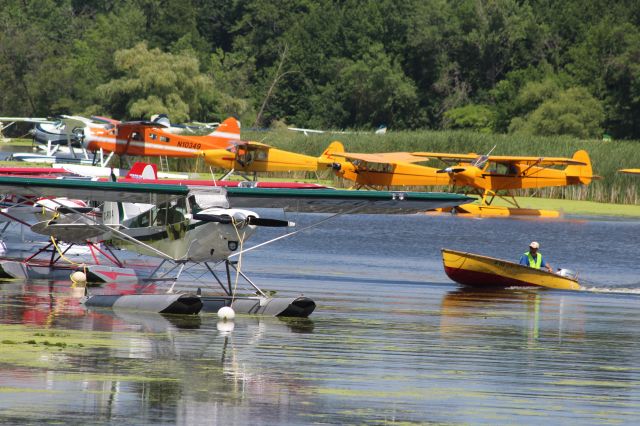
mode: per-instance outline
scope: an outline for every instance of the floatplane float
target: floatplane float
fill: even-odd
[[[504,260],[486,256],[470,253],[446,249],[441,249],[445,273],[454,281],[465,286],[477,288],[518,287],[537,287],[567,290],[579,290],[581,287],[577,279],[577,274],[567,269],[561,269],[554,273],[545,270],[533,268]]]
[[[113,266],[98,265],[98,255],[92,251],[93,265],[77,265],[77,269],[88,272],[89,277],[101,275],[104,281],[129,280],[139,275],[135,268],[128,268],[119,261],[110,246],[163,259],[145,280],[172,282],[167,294],[154,296],[89,295],[84,303],[88,306],[99,306],[124,304],[132,308],[165,311],[166,307],[181,301],[174,297],[174,286],[187,265],[198,264],[212,274],[223,294],[185,294],[186,301],[179,305],[178,311],[188,304],[191,310],[199,309],[192,298],[198,297],[204,310],[215,311],[224,306],[232,306],[236,312],[271,315],[308,316],[315,308],[315,302],[307,297],[272,297],[263,291],[242,272],[237,259],[245,252],[302,231],[330,219],[326,218],[317,223],[288,233],[260,245],[244,248],[244,243],[258,227],[290,227],[296,225],[286,220],[263,218],[247,208],[277,208],[286,211],[332,213],[336,215],[355,213],[414,213],[440,207],[454,206],[471,200],[463,195],[442,193],[380,192],[316,189],[216,187],[202,187],[179,185],[15,177],[0,177],[0,193],[49,199],[57,206],[43,206],[54,215],[49,218],[37,221],[30,226],[31,231],[51,238],[51,245],[35,254],[46,254],[50,261],[48,267],[55,268],[65,254],[56,247],[58,241],[87,245],[111,261]],[[22,270],[22,277],[29,277],[29,263],[35,261],[33,255],[28,262],[11,260],[0,262],[1,269],[9,275]],[[91,203],[85,208],[66,205],[57,202],[57,197],[87,200]],[[240,292],[235,288],[240,277],[244,285]],[[215,269],[224,268],[222,273]]]

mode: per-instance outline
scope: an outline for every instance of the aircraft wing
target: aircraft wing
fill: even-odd
[[[442,160],[446,162],[469,162],[475,160],[478,156],[478,154],[471,153],[467,154],[438,153],[435,152],[412,152],[411,155],[419,157],[426,157],[425,160],[428,158],[433,158]]]
[[[167,128],[167,126],[159,122],[143,121],[128,121],[126,122],[120,122],[114,125],[119,129],[123,129],[135,127],[137,129],[142,127],[157,128]]]
[[[10,194],[27,196],[50,197],[63,197],[96,201],[118,201],[136,203],[158,204],[180,196],[186,196],[189,191],[188,186],[159,184],[148,184],[124,182],[104,182],[87,180],[69,179],[30,178],[20,177],[0,177],[0,194]]]
[[[391,152],[389,153],[376,153],[372,154],[364,153],[331,153],[331,156],[341,157],[351,161],[356,160],[373,163],[391,164],[401,162],[410,163],[427,161],[429,159],[420,156],[416,156],[410,153],[404,152]]]
[[[91,116],[91,119],[97,122],[108,124],[116,125],[120,123],[122,121],[102,116]]]
[[[238,147],[255,148],[268,149],[272,148],[270,145],[255,141],[231,141],[231,144]]]
[[[391,214],[398,213],[403,214],[421,212],[438,208],[451,207],[471,202],[476,199],[458,194],[444,193],[389,191],[364,191],[325,189],[308,190],[304,189],[241,188],[227,188],[227,197],[232,208],[281,208],[287,211],[323,213],[370,213]]]
[[[491,155],[487,157],[489,162],[508,164],[521,164],[541,166],[568,165],[586,165],[586,163],[569,158],[561,157],[545,157],[523,156],[497,156]]]
[[[0,117],[0,122],[22,122],[37,123],[46,123],[51,124],[56,123],[59,121],[49,119],[47,118],[40,118],[18,117]]]
[[[621,169],[620,172],[630,174],[640,174],[640,169]]]
[[[547,157],[525,156],[505,156],[489,155],[486,160],[493,163],[510,164],[517,164],[543,166],[564,165],[585,165],[586,163],[569,158],[561,157]],[[474,153],[464,154],[439,153],[427,152],[414,152],[410,155],[421,157],[436,158],[448,162],[471,162],[477,159],[479,155]]]

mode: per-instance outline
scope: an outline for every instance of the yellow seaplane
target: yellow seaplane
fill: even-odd
[[[231,141],[226,148],[203,150],[201,154],[206,163],[228,171],[227,175],[234,172],[245,173],[272,172],[313,171],[325,170],[333,164],[331,153],[335,151],[344,151],[342,144],[338,142],[334,142],[318,157],[311,156],[278,149],[264,143],[252,141]]]
[[[579,290],[581,287],[577,280],[577,274],[567,269],[560,269],[556,272],[548,272],[542,269],[537,269],[500,259],[476,254],[446,249],[442,249],[442,257],[445,272],[450,279],[465,286],[477,288],[516,287],[538,287],[569,290]]]
[[[513,195],[514,190],[570,185],[589,184],[594,177],[588,152],[579,150],[571,157],[503,156],[491,155],[435,153],[431,152],[347,153],[341,142],[333,141],[319,157],[315,157],[278,149],[260,142],[232,141],[226,149],[203,150],[202,155],[208,164],[230,171],[248,172],[319,171],[331,168],[337,176],[353,181],[356,189],[366,188],[381,189],[403,186],[454,186],[472,188],[469,192],[478,194],[481,198],[479,204],[467,204],[456,207],[456,212],[486,216],[528,215],[532,216],[559,217],[558,211],[520,208]],[[448,164],[445,168],[430,167],[419,164],[432,158],[438,159]],[[511,207],[491,205],[496,197],[505,200]],[[564,169],[554,168],[565,165]]]
[[[572,158],[554,157],[480,155],[474,154],[453,154],[426,152],[370,154],[340,152],[335,144],[331,153],[332,166],[336,174],[355,183],[356,188],[372,187],[379,188],[398,186],[454,186],[471,188],[471,192],[481,196],[479,204],[466,204],[456,208],[456,212],[488,216],[529,215],[534,216],[557,217],[558,211],[520,208],[513,194],[514,190],[568,185],[589,184],[594,177],[588,153],[583,150],[577,151]],[[448,164],[446,168],[437,168],[414,164],[435,158]],[[503,199],[513,207],[493,206],[492,203],[496,197]],[[554,166],[567,166],[563,169],[551,168]]]

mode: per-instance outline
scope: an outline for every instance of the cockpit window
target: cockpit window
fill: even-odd
[[[181,196],[181,198],[160,204],[141,214],[132,219],[130,223],[126,226],[130,228],[134,228],[152,226],[164,226],[184,222],[187,211],[185,198]]]

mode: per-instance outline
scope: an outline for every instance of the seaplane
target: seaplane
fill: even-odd
[[[88,126],[78,137],[86,151],[94,154],[94,163],[99,163],[103,166],[109,163],[113,155],[125,156],[176,157],[182,158],[197,157],[202,150],[222,148],[226,148],[230,142],[240,140],[240,122],[232,117],[226,119],[208,134],[202,136],[188,135],[183,132],[177,133],[163,115],[152,121],[131,121],[119,123],[109,129],[102,129]]]
[[[55,163],[63,161],[106,166],[114,156],[196,157],[201,149],[227,147],[230,140],[240,140],[240,123],[234,118],[229,118],[221,123],[201,123],[186,125],[173,125],[165,114],[156,114],[149,121],[120,121],[105,117],[93,116],[89,118],[80,116],[62,115],[53,119],[42,118],[0,117],[0,121],[8,121],[12,124],[19,121],[28,122],[35,124],[33,131],[34,141],[46,147],[46,154],[28,153],[18,153],[13,155],[14,160]],[[208,132],[203,135],[195,135],[202,132]]]
[[[446,186],[471,188],[467,193],[480,195],[479,204],[467,204],[456,207],[456,212],[485,216],[529,215],[533,216],[558,217],[558,211],[521,208],[515,199],[513,190],[573,185],[588,185],[594,177],[588,152],[581,150],[575,152],[572,158],[555,157],[479,155],[474,153],[466,154],[454,154],[427,152],[369,154],[341,152],[335,144],[331,156],[333,162],[332,167],[337,175],[354,182],[356,188],[385,188],[403,186]],[[418,164],[430,159],[439,159],[448,165],[444,168],[430,167]],[[491,204],[496,197],[505,200],[511,207],[495,206]],[[563,169],[554,169],[553,166],[567,166]]]
[[[328,189],[250,188],[234,187],[230,188],[124,182],[72,180],[0,176],[0,193],[51,199],[54,204],[45,206],[53,215],[31,224],[30,230],[51,240],[28,258],[20,260],[3,260],[0,264],[0,273],[13,278],[29,278],[32,268],[54,268],[65,260],[65,252],[59,248],[58,242],[89,245],[94,264],[65,265],[64,270],[83,270],[91,281],[170,280],[171,284],[162,302],[181,312],[192,312],[196,298],[205,310],[216,311],[225,306],[232,306],[235,312],[285,316],[308,316],[315,308],[315,302],[303,296],[284,298],[272,297],[250,280],[238,265],[242,255],[269,242],[247,247],[246,242],[259,227],[293,227],[293,223],[286,220],[260,217],[252,208],[276,208],[288,211],[330,213],[337,215],[353,213],[414,213],[441,207],[450,207],[469,202],[470,198],[460,194],[375,191],[355,191]],[[180,301],[174,290],[175,283],[185,269],[196,266],[211,274],[223,294],[200,294],[185,296],[187,301]],[[143,278],[135,267],[129,267],[118,259],[112,248],[119,248],[161,259]],[[88,306],[108,306],[120,300],[120,296],[88,295],[85,301]],[[83,208],[55,203],[58,197],[89,200],[88,206]],[[326,222],[331,216],[312,225],[289,232],[270,241],[278,240]],[[151,299],[141,297],[127,303],[141,309]],[[110,267],[97,261],[99,254],[111,261]],[[49,261],[35,263],[35,259],[43,254]],[[236,287],[241,278],[245,286],[240,292]]]
[[[35,125],[30,132],[36,145],[44,153],[15,153],[9,158],[19,161],[45,163],[65,162],[91,164],[88,154],[84,150],[80,142],[80,136],[88,129],[110,129],[119,121],[104,117],[93,116],[90,118],[79,116],[62,115],[51,118],[9,117],[0,117],[0,122],[10,122],[6,127],[17,122],[26,122]]]
[[[339,142],[334,142],[318,157],[300,154],[275,148],[262,142],[248,141],[234,141],[224,148],[202,150],[201,155],[207,164],[228,171],[221,179],[223,179],[236,172],[242,174],[264,172],[278,172],[307,171],[316,172],[329,169],[334,162],[330,155],[335,151],[343,148]]]
[[[467,188],[467,192],[480,196],[479,202],[456,207],[455,212],[484,216],[500,216],[519,215],[557,217],[559,212],[550,210],[521,208],[513,195],[515,190],[556,186],[588,185],[594,177],[588,152],[581,150],[577,151],[572,158],[558,157],[509,156],[467,154],[452,154],[425,152],[346,153],[343,144],[336,140],[318,157],[314,157],[277,149],[259,142],[236,141],[224,149],[204,150],[201,154],[207,163],[228,171],[226,176],[237,171],[243,173],[295,171],[318,171],[330,169],[338,176],[354,182],[354,189],[385,189],[412,186],[443,186]],[[447,166],[443,168],[429,167],[421,164],[432,158],[442,160]],[[508,206],[491,205],[496,197],[506,201]],[[553,168],[565,165],[564,169]]]

